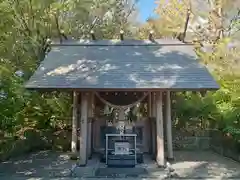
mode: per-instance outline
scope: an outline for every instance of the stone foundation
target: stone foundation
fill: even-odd
[[[173,144],[174,151],[175,150],[209,150],[210,148],[210,137],[185,137],[182,139],[174,139]]]
[[[207,131],[203,131],[199,133],[197,135],[190,132],[186,132],[178,130],[174,130],[173,128],[173,149],[176,150],[209,150],[210,148],[210,139],[211,139],[208,132]]]
[[[226,136],[221,132],[217,130],[213,130],[210,135],[211,135],[210,148],[215,152],[221,155],[232,159],[236,161],[240,162],[240,142],[237,143],[232,137]]]

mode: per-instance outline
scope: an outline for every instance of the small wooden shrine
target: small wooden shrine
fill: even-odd
[[[148,40],[135,40],[123,39],[122,33],[120,40],[96,40],[96,36],[91,40],[75,40],[51,43],[51,50],[39,67],[27,83],[25,88],[37,90],[68,91],[73,94],[72,133],[72,143],[71,147],[73,152],[77,151],[78,138],[77,133],[79,127],[80,129],[79,137],[80,151],[80,164],[85,165],[93,153],[100,153],[100,160],[105,162],[110,166],[132,166],[143,161],[143,153],[148,153],[152,155],[159,166],[165,166],[165,158],[174,158],[172,140],[171,93],[182,91],[200,91],[217,90],[219,86],[204,66],[199,63],[193,46],[189,44],[185,44],[175,39],[154,39],[151,33]]]

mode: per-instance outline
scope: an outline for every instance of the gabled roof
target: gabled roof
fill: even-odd
[[[166,89],[184,90],[219,89],[218,85],[205,67],[198,62],[196,55],[192,46],[184,44],[177,40],[171,40],[164,39],[160,40],[155,40],[155,42],[139,40],[133,40],[115,41],[111,40],[91,41],[82,40],[66,42],[62,44],[53,44],[52,49],[41,64],[34,74],[26,84],[26,88],[31,89],[97,89],[101,90],[110,89]]]

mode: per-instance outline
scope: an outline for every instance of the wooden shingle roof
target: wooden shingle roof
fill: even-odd
[[[184,44],[176,40],[171,40],[164,39],[160,40],[155,40],[155,42],[139,40],[126,40],[122,41],[116,40],[86,41],[88,40],[71,41],[60,44],[56,43],[52,45],[52,49],[36,71],[26,84],[25,87],[29,89],[97,89],[101,90],[112,89],[163,89],[182,90],[219,89],[218,85],[206,68],[198,62],[196,55],[192,46]]]

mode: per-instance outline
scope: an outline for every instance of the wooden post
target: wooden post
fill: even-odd
[[[124,36],[124,31],[122,29],[120,32],[120,38],[122,42],[124,39],[123,34]]]
[[[152,97],[152,105],[153,103],[152,108],[152,113],[153,117],[156,117],[157,112],[156,114],[157,110],[156,103],[156,93],[155,92],[151,93],[153,94]]]
[[[72,115],[72,134],[71,149],[72,153],[76,153],[77,151],[77,122],[78,116],[77,118],[78,114],[77,112],[78,106],[78,94],[75,90],[73,93],[73,100]]]
[[[88,126],[87,141],[87,150],[88,158],[90,158],[92,153],[92,126],[93,110],[93,93],[89,93],[91,94],[88,97],[89,101],[87,102],[89,102],[88,105]]]
[[[152,118],[151,120],[152,116],[152,96],[151,91],[148,96],[148,114],[147,129],[150,130],[146,132],[151,132],[147,134],[149,134],[148,138],[147,142],[148,140],[148,144],[149,148],[148,149],[151,154],[153,152],[152,147],[153,147],[151,139],[152,139],[152,132],[151,134],[152,130],[151,131],[152,127],[152,120],[151,122]]]
[[[80,143],[80,160],[79,165],[84,166],[82,165],[86,165],[87,161],[87,124],[88,116],[87,118],[88,112],[88,94],[84,93],[81,93],[81,116],[80,123],[81,127],[80,127],[81,132]]]
[[[172,127],[171,110],[171,93],[172,92],[168,91],[166,93],[166,106],[165,111],[166,109],[166,128],[167,142],[168,158],[168,159],[173,160],[173,154],[172,137]]]
[[[149,34],[149,39],[150,41],[154,41],[153,34],[153,30],[151,30]]]
[[[151,122],[152,123],[151,119],[152,115],[152,98],[151,100],[152,95],[150,91],[148,95],[147,111],[147,117],[148,115],[147,121],[144,122],[144,126],[145,126],[144,130],[146,135],[145,134],[146,138],[145,137],[146,141],[146,148],[147,152],[153,153],[152,152],[152,140],[151,142],[152,137],[151,128],[152,130],[152,126]]]
[[[151,122],[152,129],[151,127],[152,133],[151,131],[152,135],[152,153],[154,157],[154,161],[156,158],[156,129],[155,122]],[[152,121],[156,121],[156,96],[154,92],[152,92],[152,118],[153,116]]]
[[[148,100],[148,116],[151,117],[152,117],[152,93],[149,93]]]
[[[157,154],[156,161],[159,167],[163,167],[165,165],[164,152],[164,145],[163,128],[163,120],[162,103],[162,92],[157,92],[156,97],[156,103],[157,109],[156,114],[156,118],[157,136]]]

